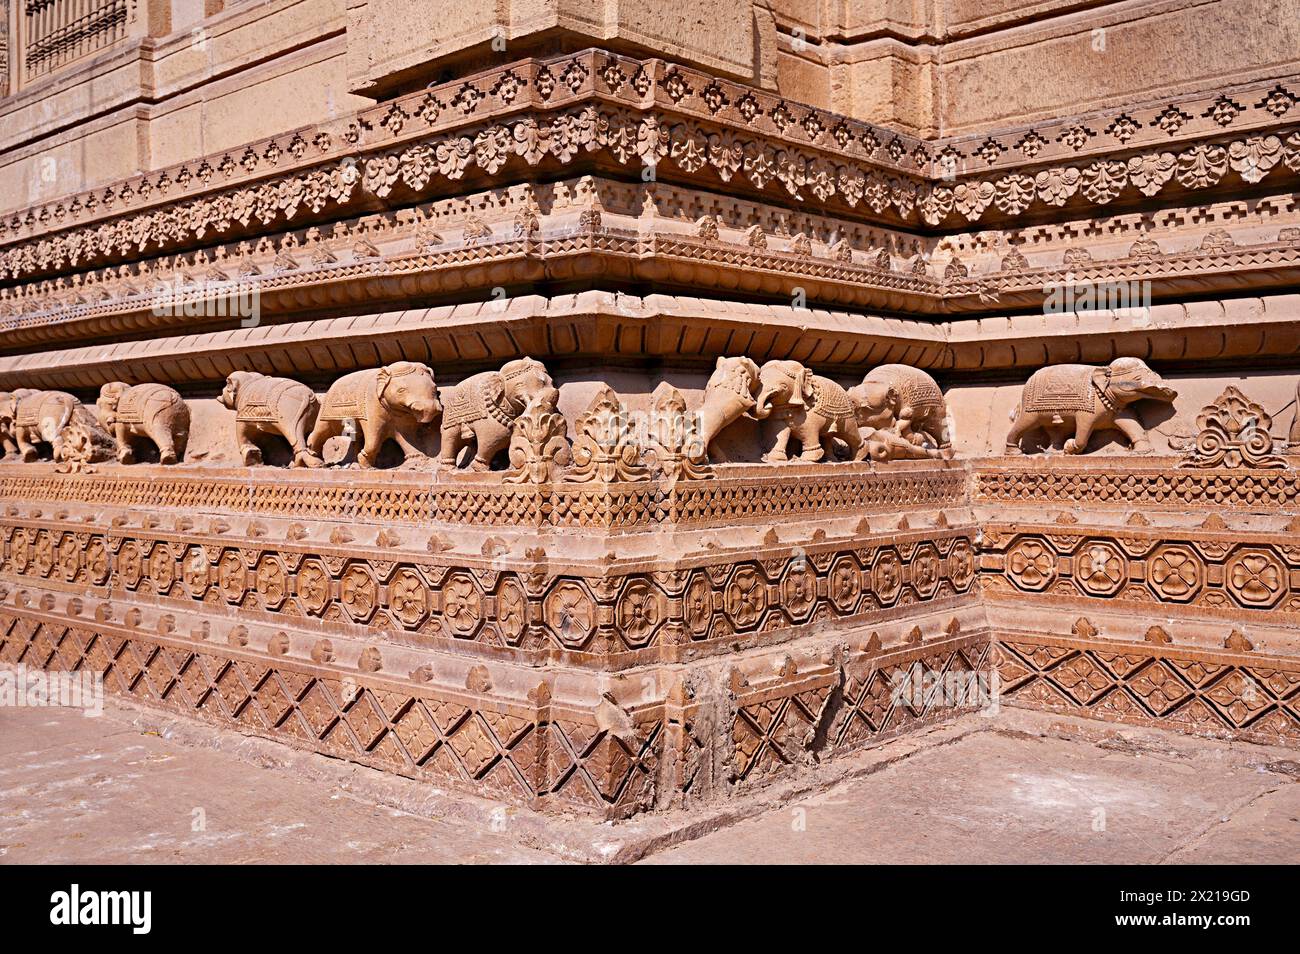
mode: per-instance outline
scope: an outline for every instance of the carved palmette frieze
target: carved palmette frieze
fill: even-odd
[[[1194,444],[1183,463],[1186,467],[1209,468],[1215,467],[1276,469],[1286,467],[1286,460],[1274,452],[1274,439],[1270,432],[1272,419],[1262,406],[1249,400],[1236,386],[1230,386],[1211,404],[1203,408],[1197,419],[1198,430]]]
[[[680,391],[666,382],[660,382],[651,398],[651,411],[648,426],[648,439],[659,471],[668,481],[710,479],[713,475],[704,459],[706,454],[705,442],[700,432],[698,415],[688,413],[685,400]]]
[[[643,446],[637,442],[630,414],[616,393],[607,386],[602,386],[587,409],[576,422],[572,451],[573,465],[567,476],[573,482],[599,482],[604,483],[642,481],[649,479],[649,470],[641,464]]]
[[[514,421],[509,448],[511,471],[503,478],[508,483],[547,484],[559,478],[560,469],[568,465],[571,459],[566,420],[555,408],[552,400],[535,400],[530,402],[521,415]]]

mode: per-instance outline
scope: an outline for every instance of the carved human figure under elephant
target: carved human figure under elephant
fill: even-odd
[[[814,461],[832,459],[837,439],[842,440],[852,459],[892,460],[934,458],[952,453],[946,425],[947,411],[942,392],[933,378],[921,370],[901,365],[884,365],[870,371],[861,384],[849,390],[794,361],[770,361],[760,367],[747,357],[729,356],[718,358],[698,413],[700,438],[706,459],[715,440],[728,427],[743,417],[764,421],[764,461],[777,462],[788,459],[791,439],[800,444],[799,460]]]

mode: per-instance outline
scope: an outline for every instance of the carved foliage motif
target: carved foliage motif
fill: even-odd
[[[1028,174],[966,176],[954,187],[941,174],[931,182],[932,155],[926,146],[860,123],[784,102],[757,103],[769,96],[676,67],[667,85],[683,93],[670,107],[699,117],[672,115],[665,105],[569,105],[598,91],[588,82],[569,87],[556,77],[644,71],[631,60],[595,51],[547,64],[513,64],[470,83],[454,83],[338,121],[305,138],[302,132],[246,147],[242,153],[214,156],[61,200],[0,220],[0,240],[63,228],[57,235],[11,245],[0,253],[0,273],[15,278],[58,265],[117,258],[193,240],[233,225],[263,225],[350,202],[358,186],[381,197],[399,187],[424,191],[436,176],[460,180],[473,165],[494,176],[511,157],[530,165],[548,158],[566,164],[585,152],[604,151],[621,163],[670,161],[692,174],[706,162],[724,183],[741,171],[760,190],[775,181],[797,199],[807,190],[821,203],[837,200],[851,207],[861,201],[905,219],[918,211],[927,225],[937,225],[955,211],[973,223],[991,204],[1004,214],[1019,214],[1035,202],[1059,206],[1079,191],[1098,206],[1114,201],[1129,184],[1150,196],[1173,179],[1191,190],[1214,186],[1230,169],[1252,184],[1280,165],[1300,167],[1300,135],[1250,135],[1218,143],[1199,143],[1177,152],[1162,151],[1154,141],[1145,153],[1126,160],[1083,158]],[[1015,142],[934,144],[937,153],[992,157],[992,165],[1038,158],[1044,148],[1060,149],[1062,161],[1093,145],[1092,131],[1066,121],[1052,140],[1034,131]],[[524,85],[566,94],[541,97],[542,105],[533,115],[493,122],[485,114],[510,109]],[[1176,134],[1192,115],[1169,105],[1161,126]],[[1147,129],[1124,115],[1112,129]],[[288,156],[298,168],[283,170],[280,158]],[[407,140],[387,151],[380,147],[394,140]],[[1265,111],[1267,99],[1248,108]]]
[[[570,480],[576,482],[598,481],[603,483],[646,480],[649,476],[649,470],[640,464],[642,448],[634,439],[627,409],[612,389],[602,386],[583,415],[577,420],[572,450],[573,466],[567,475]]]
[[[1182,464],[1187,467],[1209,468],[1213,467],[1282,468],[1286,466],[1285,459],[1274,453],[1274,439],[1269,432],[1273,421],[1261,405],[1251,401],[1235,386],[1229,386],[1213,403],[1203,408],[1197,419],[1198,430],[1194,446]]]

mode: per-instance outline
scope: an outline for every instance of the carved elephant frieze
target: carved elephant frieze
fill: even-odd
[[[820,461],[833,451],[833,436],[842,439],[855,459],[861,456],[861,441],[854,406],[846,390],[836,382],[815,374],[797,361],[772,359],[759,368],[759,391],[752,416],[764,422],[765,437],[769,447],[763,457],[764,461],[786,461],[789,455],[789,443],[793,438],[801,446],[800,460],[811,462]]]
[[[441,426],[441,464],[454,468],[461,450],[472,445],[475,452],[469,464],[470,470],[487,471],[498,454],[507,447],[516,421],[531,402],[541,397],[555,385],[541,362],[526,357],[506,363],[500,371],[476,374],[442,391],[443,412]]]
[[[320,467],[323,462],[308,446],[307,437],[314,425],[319,411],[319,401],[310,387],[290,379],[266,376],[257,372],[237,371],[230,374],[219,399],[222,404],[236,412],[236,438],[244,465],[249,466],[261,462],[263,456],[260,442],[269,436],[283,437],[289,444],[293,452],[292,466]]]
[[[1060,446],[1066,455],[1084,453],[1094,432],[1111,429],[1120,430],[1135,452],[1143,453],[1151,451],[1145,426],[1131,407],[1137,400],[1148,399],[1170,403],[1178,393],[1167,386],[1161,377],[1139,358],[1116,358],[1106,367],[1067,364],[1048,366],[1034,373],[1025,384],[1020,402],[1012,415],[1012,425],[1007,437],[1005,453],[1021,454],[1020,440],[1027,433],[1040,428],[1046,432],[1052,447]]]
[[[190,410],[178,392],[166,385],[154,383],[131,385],[121,382],[111,382],[102,386],[97,404],[102,424],[112,432],[117,444],[117,457],[120,463],[129,464],[135,461],[134,443],[143,440],[151,442],[157,449],[160,463],[166,465],[175,464],[184,454],[189,437]]]
[[[346,420],[353,420],[362,439],[362,446],[357,455],[357,463],[364,468],[373,467],[384,443],[391,438],[397,442],[407,459],[425,457],[414,441],[419,428],[433,423],[441,410],[432,370],[424,364],[402,361],[379,368],[357,371],[341,377],[330,386],[307,442],[314,455],[320,456],[327,440],[342,433]]]

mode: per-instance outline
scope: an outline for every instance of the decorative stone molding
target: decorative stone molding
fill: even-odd
[[[656,60],[638,61],[593,50],[555,60],[521,63],[444,85],[311,130],[200,160],[0,219],[0,276],[23,277],[105,261],[126,261],[154,248],[182,247],[231,230],[247,231],[345,209],[358,188],[382,201],[400,187],[415,198],[435,181],[497,175],[511,158],[533,167],[542,162],[671,165],[689,178],[707,167],[721,182],[761,191],[774,183],[796,202],[815,201],[838,214],[860,214],[936,226],[949,219],[974,224],[991,208],[1007,218],[1064,206],[1078,195],[1094,206],[1106,206],[1130,188],[1150,198],[1172,181],[1187,190],[1216,187],[1229,171],[1251,186],[1276,170],[1300,171],[1300,132],[1281,125],[1266,109],[1259,112],[1273,134],[1226,138],[1221,124],[1197,132],[1218,139],[1131,155],[1131,144],[1118,144],[1125,158],[1101,159],[987,177],[935,175],[933,147],[844,118],[782,101],[761,90],[737,91],[734,102],[754,101],[756,110],[715,110],[688,101],[691,92],[706,85],[703,75]],[[572,84],[552,84],[556,69],[576,78]],[[1037,167],[1048,153],[1036,153],[1023,161]],[[616,76],[646,76],[639,86]],[[536,112],[513,120],[522,106]]]

